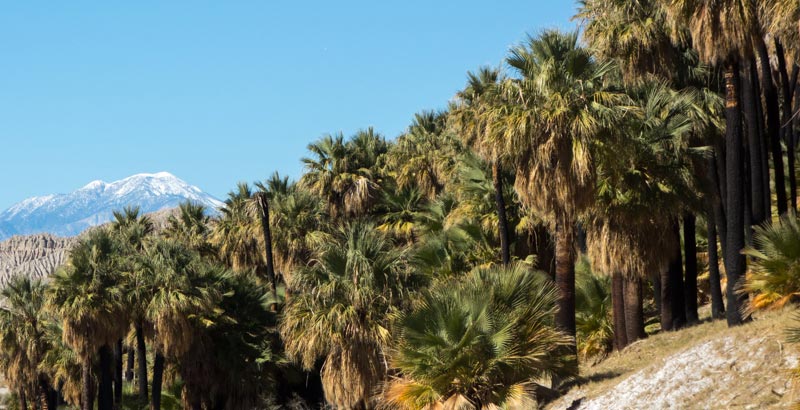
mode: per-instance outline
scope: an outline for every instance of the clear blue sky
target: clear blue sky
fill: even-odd
[[[570,1],[414,1],[314,2],[224,1],[49,2],[21,1],[5,3],[0,18],[0,211],[25,197],[71,191],[95,179],[110,181],[141,172],[168,171],[220,198],[239,181],[261,180],[276,170],[296,178],[302,170],[300,162],[307,144],[324,134],[342,131],[347,135],[371,125],[391,139],[403,131],[416,111],[442,107],[465,82],[465,73],[482,65],[499,65],[509,47],[524,39],[525,34],[551,27],[572,28],[575,5]]]

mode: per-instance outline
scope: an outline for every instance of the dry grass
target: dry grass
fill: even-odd
[[[790,369],[797,366],[799,348],[785,342],[785,328],[791,321],[792,309],[760,313],[753,322],[729,330],[724,320],[711,322],[706,319],[703,323],[680,331],[657,334],[630,346],[620,353],[615,353],[599,364],[582,369],[583,382],[574,388],[563,398],[550,405],[548,409],[639,408],[742,408],[746,409],[789,408],[800,396],[792,391]]]

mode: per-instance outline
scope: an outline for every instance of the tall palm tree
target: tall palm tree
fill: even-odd
[[[137,262],[143,253],[146,242],[152,235],[154,231],[154,225],[149,217],[145,215],[140,215],[139,207],[127,207],[120,211],[114,211],[111,229],[120,245],[118,258],[123,272],[125,293],[132,308],[130,311],[136,339],[136,356],[138,360],[138,391],[140,400],[146,402],[148,398],[147,367],[144,314],[144,305],[148,300],[149,294],[145,291],[147,287],[143,286],[142,273],[137,270]],[[121,380],[115,394],[118,401],[121,397]]]
[[[82,384],[81,405],[83,410],[91,410],[93,406],[92,380],[93,376],[92,365],[95,358],[99,356],[100,370],[98,398],[98,408],[102,410],[111,409],[113,404],[111,374],[111,346],[120,339],[127,329],[128,310],[121,287],[119,264],[117,259],[118,245],[106,229],[93,230],[71,250],[67,265],[55,273],[48,291],[48,306],[62,322],[64,342],[77,354],[82,366]]]
[[[144,257],[140,260],[142,272],[151,278],[152,296],[145,310],[146,318],[154,325],[153,343],[154,355],[151,410],[160,410],[164,367],[167,358],[178,358],[190,349],[196,333],[195,329],[209,324],[210,318],[218,315],[217,306],[220,296],[216,290],[197,280],[199,267],[199,255],[191,249],[181,243],[165,240],[159,240],[149,246]]]
[[[568,358],[563,355],[563,348],[571,343],[571,338],[553,326],[552,319],[555,309],[556,289],[544,273],[531,271],[524,264],[516,263],[509,266],[475,270],[464,278],[443,282],[424,292],[411,311],[400,318],[398,332],[398,341],[390,356],[391,364],[400,371],[400,376],[390,382],[384,396],[389,405],[404,409],[455,408],[465,409],[535,408],[536,380],[557,375],[563,377],[572,373]]]
[[[631,281],[640,280],[652,272],[663,272],[661,292],[662,329],[671,330],[683,316],[685,309],[677,294],[683,292],[682,286],[668,285],[677,282],[673,277],[678,271],[671,272],[667,267],[671,255],[680,255],[680,241],[673,228],[686,208],[691,205],[696,183],[691,165],[692,150],[686,147],[688,138],[695,127],[691,113],[696,105],[697,93],[689,90],[676,92],[665,83],[651,83],[643,88],[637,105],[626,122],[620,123],[619,131],[607,136],[608,144],[596,153],[598,158],[597,201],[590,213],[589,230],[589,254],[596,268],[610,275],[621,273]],[[639,328],[626,343],[632,343],[643,335],[643,322],[638,317],[632,325]],[[625,301],[627,310],[639,310],[638,301]],[[658,214],[653,214],[654,207],[659,209]],[[637,284],[630,284],[635,291]]]
[[[492,111],[505,131],[504,149],[516,167],[516,190],[524,204],[538,211],[542,219],[549,222],[555,233],[556,253],[556,284],[559,291],[557,325],[570,335],[575,335],[575,225],[578,217],[590,203],[592,199],[594,166],[591,153],[596,139],[619,110],[614,108],[624,101],[624,95],[610,88],[606,80],[613,65],[594,61],[590,51],[579,46],[577,32],[565,33],[549,30],[513,49],[507,61],[519,78],[508,84],[508,93],[518,96],[513,105],[503,105]]]
[[[337,409],[372,408],[371,396],[387,374],[382,356],[390,343],[390,323],[412,288],[401,250],[391,245],[387,238],[371,224],[359,220],[335,229],[331,241],[319,245],[309,266],[295,271],[289,284],[292,295],[285,308],[280,329],[287,355],[307,369],[312,369],[319,358],[324,360],[321,373],[326,400]]]
[[[741,312],[746,296],[737,291],[746,268],[745,257],[739,253],[744,246],[744,187],[740,92],[740,62],[750,57],[760,37],[754,0],[663,0],[675,35],[680,36],[687,27],[693,44],[701,60],[711,65],[720,64],[724,67],[726,136],[726,189],[725,208],[727,230],[725,263],[728,282],[728,306],[726,313],[728,324],[732,326],[742,323],[743,319]],[[782,161],[780,153],[775,157],[775,133],[770,132],[773,143],[773,159],[775,166],[775,179],[779,210],[786,207],[782,176]],[[771,99],[767,96],[768,105]]]
[[[493,117],[486,114],[501,103],[496,100],[503,98],[503,93],[497,92],[498,84],[503,80],[498,71],[483,67],[478,73],[468,73],[468,86],[458,94],[460,104],[456,105],[451,114],[451,118],[455,128],[465,142],[469,146],[491,164],[495,206],[497,215],[498,236],[500,240],[501,260],[504,265],[508,265],[510,261],[510,235],[504,193],[501,167],[505,157],[505,135],[502,128],[493,126]]]
[[[33,280],[26,276],[15,276],[10,278],[0,292],[0,363],[3,369],[4,377],[12,391],[22,392],[38,408],[56,410],[56,394],[53,380],[42,365],[47,352],[51,347],[46,336],[47,328],[53,320],[44,309],[45,297],[45,285],[39,280]]]

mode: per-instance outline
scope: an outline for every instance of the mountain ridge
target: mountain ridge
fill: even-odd
[[[204,205],[214,212],[222,205],[221,201],[168,172],[140,173],[112,182],[95,180],[74,191],[64,194],[51,194],[27,198],[13,205],[0,214],[0,241],[16,235],[28,235],[42,233],[47,233],[63,237],[75,236],[89,227],[100,225],[111,220],[115,211],[127,206],[138,206],[144,214],[176,207],[180,202],[191,201]]]

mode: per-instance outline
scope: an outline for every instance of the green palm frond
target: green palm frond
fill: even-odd
[[[397,345],[391,355],[391,363],[400,370],[401,376],[389,384],[385,396],[386,401],[401,408],[417,409],[432,408],[452,400],[475,404],[502,406],[530,399],[534,380],[543,377],[572,375],[569,360],[559,353],[559,348],[568,345],[571,339],[553,328],[552,317],[555,310],[555,288],[544,274],[528,270],[524,265],[516,264],[506,268],[477,269],[461,280],[445,281],[424,292],[411,312],[401,317]]]
[[[765,224],[754,229],[754,247],[746,249],[742,252],[752,258],[751,270],[746,277],[741,291],[752,294],[750,301],[750,309],[754,310],[768,308],[781,307],[790,302],[800,299],[800,222],[795,214],[790,214],[781,218],[779,222],[774,224]]]

